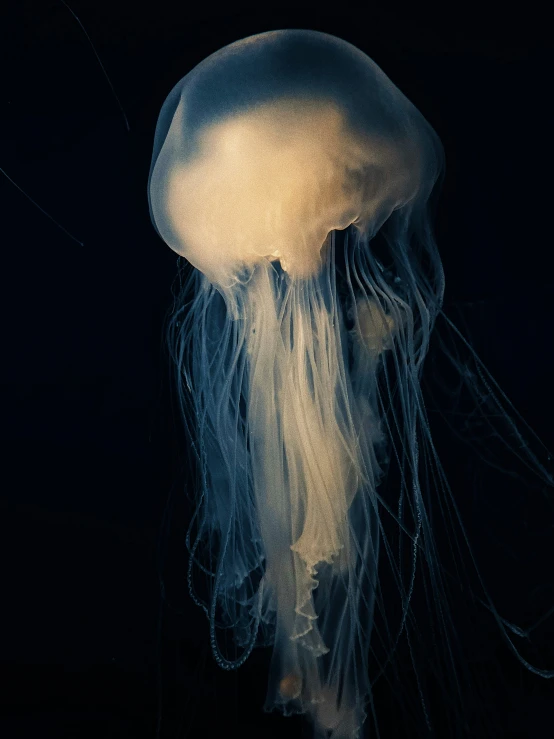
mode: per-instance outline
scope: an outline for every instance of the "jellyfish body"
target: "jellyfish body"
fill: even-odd
[[[420,386],[422,366],[443,295],[443,272],[429,223],[428,201],[442,170],[442,147],[433,129],[371,59],[350,44],[325,34],[308,31],[277,31],[233,43],[202,62],[177,84],[161,109],[148,188],[152,222],[166,243],[195,267],[171,326],[181,397],[191,420],[197,460],[199,493],[191,543],[191,587],[196,568],[205,574],[210,594],[200,600],[210,618],[212,649],[220,665],[229,670],[242,664],[257,643],[273,645],[266,709],[309,714],[318,737],[357,738],[371,702],[370,664],[374,639],[385,645],[384,656],[393,651],[403,631],[409,632],[409,608],[418,558],[426,561],[430,597],[437,605],[436,633],[448,639],[441,574],[436,565],[427,501],[442,476],[429,433]],[[375,615],[388,609],[378,579],[383,557],[395,582],[399,618],[388,634],[375,632]],[[379,487],[391,458],[397,469],[394,500],[384,499]],[[387,517],[399,528],[401,542],[393,552],[382,518]],[[233,658],[223,647],[230,630],[239,651]]]

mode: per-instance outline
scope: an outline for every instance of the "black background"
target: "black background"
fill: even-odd
[[[447,7],[440,13],[384,3],[336,3],[326,10],[297,3],[220,9],[210,4],[73,0],[70,4],[92,41],[129,122],[129,127],[83,29],[63,1],[7,3],[0,18],[2,52],[0,146],[2,227],[1,278],[2,483],[1,492],[2,596],[0,726],[1,737],[154,738],[162,706],[161,737],[304,735],[300,723],[262,714],[268,656],[257,651],[238,674],[222,673],[211,660],[205,616],[188,600],[184,580],[182,472],[184,438],[173,410],[161,333],[176,269],[175,255],[160,241],[150,223],[145,190],[159,107],[174,84],[208,54],[239,38],[266,30],[289,27],[318,29],[345,38],[371,56],[429,120],[445,144],[447,170],[435,228],[447,278],[447,306],[462,314],[472,339],[494,375],[550,449],[554,448],[552,378],[554,374],[551,173],[552,169],[551,54],[547,22],[528,11],[514,16]],[[485,614],[481,640],[468,628],[468,659],[499,664],[508,685],[487,695],[500,737],[552,736],[553,687],[520,669]],[[499,527],[517,551],[518,567],[531,570],[546,605],[552,602],[551,566],[528,550],[534,537],[554,534],[551,520],[526,535],[533,504]],[[498,566],[499,598],[518,607],[518,588],[511,583],[510,562],[491,556],[491,572]],[[487,570],[488,533],[481,521],[468,521]],[[158,535],[172,485],[174,489],[173,536]],[[390,716],[383,737],[411,736]],[[160,561],[171,585],[160,613]],[[32,204],[18,186],[68,232],[73,239]],[[481,508],[468,506],[468,516],[480,516]],[[494,520],[506,514],[500,504]]]

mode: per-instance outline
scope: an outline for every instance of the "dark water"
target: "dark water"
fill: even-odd
[[[552,70],[541,19],[504,17],[499,24],[397,12],[380,6],[363,12],[339,2],[334,9],[211,7],[186,8],[185,3],[69,2],[95,47],[63,1],[13,3],[0,11],[3,55],[0,166],[14,183],[0,176],[3,223],[1,285],[2,424],[1,543],[3,548],[0,731],[1,737],[155,738],[161,712],[160,737],[241,736],[310,736],[300,722],[262,714],[268,657],[258,650],[237,675],[220,672],[210,656],[206,620],[186,595],[183,527],[190,513],[182,494],[184,436],[170,398],[167,360],[160,344],[176,268],[175,258],[151,228],[146,197],[153,133],[160,106],[174,83],[209,53],[234,40],[260,31],[288,27],[312,28],[344,37],[372,56],[435,127],[446,149],[447,173],[437,217],[437,237],[447,276],[447,304],[461,319],[491,371],[549,448],[554,448],[552,261],[549,189],[551,117],[547,92]],[[512,617],[530,625],[554,599],[548,543],[554,524],[531,499],[506,505],[500,488],[492,488],[485,508],[464,485],[465,466],[455,441],[444,440],[444,451],[454,472],[453,486],[495,596]],[[549,735],[554,695],[551,683],[531,676],[516,663],[485,609],[475,608],[474,622],[461,627],[461,639],[492,727],[481,735],[530,738]],[[415,737],[385,684],[375,686],[383,737]],[[174,483],[170,534],[158,538],[164,510]],[[542,626],[539,643],[553,646],[552,619]],[[160,614],[159,561],[164,561],[165,601]],[[502,538],[499,550],[490,541],[488,523],[495,523]],[[401,667],[407,681],[414,680],[408,662]],[[52,217],[45,216],[13,183]]]

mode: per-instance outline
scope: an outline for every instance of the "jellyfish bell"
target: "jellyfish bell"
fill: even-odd
[[[193,439],[198,471],[197,506],[189,538],[189,589],[209,617],[212,652],[223,669],[240,667],[257,643],[273,646],[266,709],[309,715],[317,737],[358,738],[368,710],[377,726],[371,683],[384,671],[404,634],[411,654],[421,629],[410,608],[418,570],[430,613],[426,614],[437,656],[433,669],[442,675],[441,687],[460,693],[460,677],[449,657],[451,632],[443,574],[437,555],[429,511],[434,496],[440,496],[445,528],[455,545],[455,511],[430,434],[419,381],[443,294],[443,272],[429,222],[428,203],[443,166],[442,146],[430,125],[371,59],[350,44],[328,35],[311,31],[276,31],[231,44],[203,61],[176,85],[162,107],[157,126],[148,189],[151,218],[162,239],[193,266],[169,325],[180,402]],[[387,469],[395,469],[393,499],[380,489]],[[418,679],[421,719],[427,733],[431,722]],[[233,657],[221,647],[230,631],[239,650]],[[464,710],[451,710],[452,726],[466,725]],[[524,450],[528,464],[551,482],[543,467]],[[385,598],[381,581],[384,568],[394,586]],[[197,575],[204,575],[204,593],[199,593]]]
[[[262,34],[247,43],[239,41],[210,56],[183,79],[166,101],[158,126],[159,150],[154,152],[150,183],[150,202],[154,222],[165,241],[216,284],[228,284],[243,267],[250,268],[264,259],[277,259],[292,277],[314,276],[321,265],[321,251],[330,232],[355,224],[362,233],[376,232],[391,212],[419,196],[425,202],[427,189],[440,170],[440,147],[420,114],[369,58],[344,41],[316,32],[288,31]]]

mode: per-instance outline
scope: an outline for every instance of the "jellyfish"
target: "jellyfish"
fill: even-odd
[[[459,678],[453,666],[446,573],[438,556],[430,507],[440,495],[446,526],[456,526],[456,509],[431,434],[420,380],[444,296],[444,275],[431,224],[433,200],[443,173],[443,151],[439,138],[425,118],[369,57],[346,41],[315,31],[281,30],[238,41],[209,56],[177,83],[163,104],[156,129],[148,189],[151,219],[162,240],[190,265],[169,328],[182,414],[188,426],[197,474],[196,508],[188,540],[190,554],[188,580],[192,596],[207,614],[213,655],[224,670],[239,668],[258,644],[272,647],[265,709],[307,715],[317,738],[355,739],[370,713],[377,732],[371,685],[388,663],[402,637],[413,647],[419,631],[410,608],[417,578],[422,577],[430,627],[445,685],[459,691]],[[520,446],[519,455],[550,483],[551,477],[528,447]],[[508,629],[484,593],[483,599],[516,653]],[[432,722],[420,683],[420,715],[430,731]],[[453,723],[462,727],[467,717],[453,708]],[[480,364],[469,382],[488,377]],[[504,409],[499,414],[509,426],[511,417]],[[194,584],[201,575],[204,592]]]

